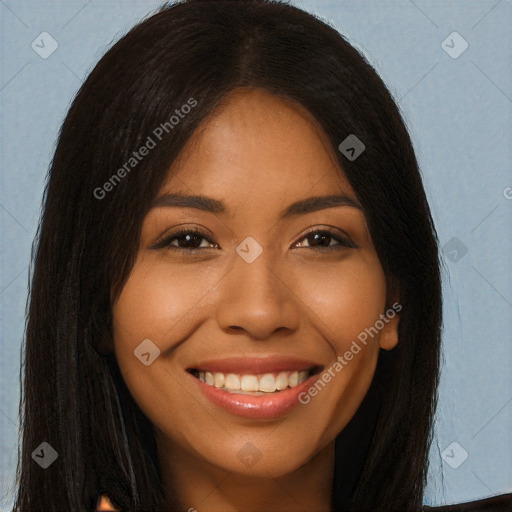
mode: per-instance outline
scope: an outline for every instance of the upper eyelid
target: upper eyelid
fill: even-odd
[[[164,248],[170,246],[170,242],[177,238],[186,234],[191,233],[195,235],[208,241],[208,243],[213,244],[220,245],[214,241],[212,237],[203,231],[197,228],[183,228],[167,235],[163,235],[153,244],[148,248],[155,249]]]
[[[309,230],[298,239],[294,244],[294,245],[304,239],[309,235],[318,232],[324,232],[329,234],[333,236],[334,238],[339,239],[339,238],[344,239],[351,244],[355,248],[359,248],[359,246],[348,233],[344,230],[340,228],[336,228],[336,230],[341,231],[342,235],[335,232],[333,227],[329,228],[313,228]]]
[[[343,229],[338,227],[329,226],[327,227],[314,227],[309,229],[303,234],[299,240],[301,240],[307,236],[312,233],[321,232],[326,232],[335,235],[344,237],[352,241],[352,237]],[[341,236],[339,233],[337,232],[341,232]]]

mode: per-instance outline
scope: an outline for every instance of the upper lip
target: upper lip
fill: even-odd
[[[310,370],[314,372],[320,371],[323,366],[313,361],[286,356],[280,356],[252,357],[247,356],[243,357],[231,357],[222,359],[206,360],[187,368],[187,370],[203,371],[240,374],[258,374],[271,373],[285,371],[295,371]]]

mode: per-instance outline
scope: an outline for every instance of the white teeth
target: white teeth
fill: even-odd
[[[274,376],[272,374],[268,373],[259,378],[259,390],[263,392],[274,392],[276,389]]]
[[[240,379],[237,375],[233,374],[228,374],[225,378],[225,382],[224,387],[225,387],[231,390],[240,390]]]
[[[280,372],[277,377],[276,382],[276,386],[277,390],[281,390],[286,389],[287,386],[288,388],[288,378],[286,373],[284,372]]]
[[[277,374],[267,373],[258,376],[253,374],[241,375],[230,373],[226,375],[220,372],[198,372],[199,379],[209,385],[218,388],[222,388],[231,391],[256,392],[270,393],[294,387],[303,382],[309,377],[309,371],[298,371],[288,372],[284,371]]]
[[[223,387],[225,382],[225,377],[223,373],[215,373],[214,376],[214,386],[218,388]]]
[[[243,375],[241,379],[241,390],[246,391],[258,391],[259,389],[259,383],[257,377],[254,375]]]
[[[290,387],[294,387],[299,383],[298,380],[299,375],[297,371],[294,371],[288,378],[288,383]]]

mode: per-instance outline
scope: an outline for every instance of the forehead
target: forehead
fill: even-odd
[[[265,204],[271,204],[273,200],[282,201],[283,196],[298,198],[308,195],[342,193],[355,197],[340,167],[329,139],[318,123],[301,105],[260,90],[243,89],[232,92],[223,103],[198,129],[188,142],[180,157],[175,163],[163,188],[164,192],[190,188],[196,193],[206,193],[227,203],[253,202],[265,197]]]

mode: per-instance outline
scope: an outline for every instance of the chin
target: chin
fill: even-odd
[[[271,442],[265,442],[265,436],[260,437],[262,441],[258,441],[257,436],[251,438],[245,436],[232,442],[222,450],[217,444],[213,453],[208,453],[209,462],[231,473],[259,478],[280,478],[297,471],[309,461],[319,450],[316,443],[312,440],[308,443],[298,439],[290,437],[289,441]],[[279,424],[276,429],[283,428]]]

